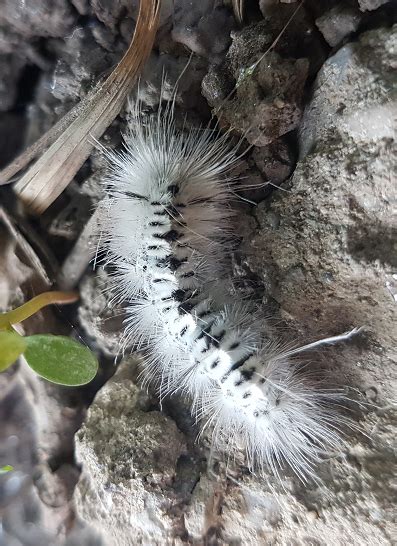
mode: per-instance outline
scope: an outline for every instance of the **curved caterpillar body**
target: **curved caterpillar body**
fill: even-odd
[[[169,106],[145,122],[136,106],[137,122],[131,125],[124,138],[125,144],[123,153],[111,154],[111,170],[107,180],[108,197],[102,215],[102,226],[107,263],[113,265],[116,296],[126,304],[127,317],[125,335],[145,352],[144,378],[157,383],[161,395],[178,391],[191,397],[194,416],[214,426],[214,443],[225,442],[232,450],[236,447],[245,449],[249,467],[262,469],[266,464],[275,471],[286,461],[301,478],[313,473],[313,467],[327,449],[334,449],[339,443],[339,435],[334,424],[335,416],[332,409],[333,395],[320,392],[308,379],[298,373],[287,357],[264,344],[259,327],[247,304],[228,302],[227,290],[222,294],[228,275],[228,255],[231,249],[233,184],[226,177],[235,156],[226,136],[214,140],[212,131],[190,131],[186,134],[177,130],[173,120],[173,106]]]

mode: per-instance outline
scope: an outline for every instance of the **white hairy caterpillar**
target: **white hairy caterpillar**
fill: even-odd
[[[313,474],[313,468],[327,451],[337,449],[340,443],[338,425],[344,420],[332,409],[336,393],[319,390],[308,377],[297,372],[290,356],[323,343],[329,343],[350,337],[349,333],[289,351],[277,350],[277,343],[267,344],[247,303],[230,303],[221,286],[227,284],[228,273],[227,262],[231,247],[233,182],[226,176],[235,159],[235,150],[231,149],[227,135],[215,139],[212,130],[178,131],[174,125],[172,100],[165,109],[159,108],[157,115],[144,121],[138,102],[135,106],[135,120],[124,137],[124,152],[110,155],[111,168],[106,182],[108,196],[101,215],[102,239],[107,263],[113,267],[115,297],[126,304],[125,336],[145,352],[144,378],[157,384],[161,396],[177,392],[188,395],[192,401],[192,411],[197,419],[213,426],[214,444],[227,443],[230,449],[244,448],[250,469],[261,469],[268,465],[276,474],[285,462],[303,479]]]

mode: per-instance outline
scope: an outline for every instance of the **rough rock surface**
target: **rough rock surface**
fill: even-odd
[[[0,508],[2,520],[0,531],[0,546],[44,546],[74,544],[68,540],[64,543],[65,534],[73,529],[69,540],[76,540],[79,546],[102,546],[101,538],[84,524],[78,526],[74,525],[74,516],[70,503],[74,488],[78,478],[78,472],[71,459],[72,437],[81,420],[78,411],[57,397],[48,385],[39,380],[27,366],[16,364],[0,376],[0,457],[0,465],[11,464],[15,469],[5,474],[0,474]]]
[[[372,11],[377,9],[384,4],[388,3],[391,0],[358,0],[359,5],[361,11]]]
[[[102,269],[98,271],[96,276],[88,276],[80,283],[80,292],[82,303],[79,307],[79,319],[84,329],[92,339],[93,343],[107,356],[114,356],[119,355],[123,345],[123,338],[122,338],[124,314],[120,306],[111,305],[112,294],[109,291],[109,276],[107,272]],[[131,347],[127,345],[123,348],[128,351]]]
[[[0,25],[4,26],[18,34],[30,37],[44,36],[57,37],[62,37],[70,31],[75,21],[71,7],[67,0],[30,0],[28,4],[24,6],[12,0],[6,0],[3,3],[0,18]]]
[[[397,94],[393,88],[397,34],[395,28],[364,33],[357,43],[347,45],[326,62],[315,82],[312,99],[305,111],[300,136],[301,157],[287,193],[281,192],[268,203],[260,204],[254,214],[260,226],[247,246],[247,263],[266,283],[270,277],[272,286],[271,295],[279,303],[281,316],[299,330],[302,338],[314,339],[361,325],[365,326],[365,335],[348,345],[326,350],[319,362],[344,384],[359,387],[374,412],[362,418],[360,424],[368,438],[351,435],[343,458],[333,460],[321,470],[324,483],[322,487],[292,492],[294,498],[282,503],[281,522],[275,536],[282,545],[293,537],[293,512],[300,522],[300,529],[294,529],[299,544],[311,540],[318,544],[325,544],[323,536],[332,536],[332,544],[393,544],[393,510],[390,502],[394,492],[390,474],[393,464],[392,431],[394,422],[390,413],[396,385],[396,304],[390,289],[396,273],[395,220],[396,194],[396,134]],[[308,513],[302,512],[302,503],[307,507]]]
[[[97,395],[89,410],[85,423],[76,436],[76,457],[83,466],[83,473],[75,494],[78,513],[96,528],[101,530],[107,545],[127,546],[138,544],[164,544],[168,539],[172,544],[172,537],[181,523],[176,506],[180,499],[173,487],[178,461],[185,450],[183,436],[173,421],[160,412],[150,410],[148,399],[136,385],[136,373],[132,361],[127,359],[118,369],[115,375]]]
[[[172,32],[172,37],[175,42],[183,44],[193,52],[201,56],[210,58],[214,62],[219,61],[230,42],[230,31],[235,25],[234,19],[229,10],[222,7],[222,2],[211,0],[205,0],[201,2],[180,0],[175,2],[175,12],[173,17],[174,21]]]
[[[244,134],[249,143],[259,146],[265,146],[297,127],[301,116],[301,103],[304,85],[308,74],[309,62],[306,58],[286,58],[273,51],[263,55],[274,39],[273,33],[269,33],[267,20],[247,27],[240,31],[232,32],[232,43],[226,56],[225,62],[220,66],[212,65],[202,84],[203,94],[210,104],[218,114],[222,125],[232,127]],[[236,84],[235,96],[226,100],[233,88]],[[253,69],[254,63],[258,63],[257,68]]]
[[[329,10],[316,20],[316,24],[319,29],[330,46],[334,47],[350,34],[354,32],[358,29],[362,15],[357,7],[338,5]]]

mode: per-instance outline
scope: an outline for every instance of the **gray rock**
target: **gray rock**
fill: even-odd
[[[315,85],[313,99],[305,111],[300,130],[300,156],[303,158],[318,147],[330,147],[339,140],[348,141],[351,147],[356,143],[361,142],[366,146],[374,146],[377,142],[385,144],[395,138],[395,126],[394,122],[395,110],[395,72],[397,65],[395,56],[396,40],[396,25],[390,30],[386,29],[362,34],[359,42],[347,44],[328,60],[319,74]],[[357,158],[352,157],[352,162]]]
[[[217,0],[206,0],[199,2],[188,0],[178,0],[175,4],[175,11],[173,19],[172,39],[176,42],[183,44],[193,52],[201,56],[208,57],[214,62],[222,58],[225,51],[230,43],[230,32],[235,25],[233,17],[230,12],[221,6],[221,2]]]
[[[136,16],[139,5],[138,0],[129,1],[127,0],[117,0],[116,2],[112,0],[90,0],[90,3],[92,11],[95,15],[105,26],[109,27],[114,31],[119,22],[123,16]]]
[[[343,546],[348,543],[357,546],[368,544],[391,545],[393,541],[392,517],[392,497],[389,492],[383,496],[375,480],[380,470],[369,466],[371,458],[375,453],[365,449],[359,443],[352,447],[348,457],[340,459],[334,458],[326,464],[333,468],[327,477],[327,483],[319,485],[300,484],[291,479],[283,479],[283,487],[270,476],[262,480],[248,475],[216,481],[203,477],[197,485],[185,514],[185,523],[194,544],[216,539],[222,544],[272,544],[280,546],[313,544],[317,546],[327,546],[332,539],[332,545]],[[381,451],[386,448],[392,436],[388,435],[383,437],[382,449],[377,453],[381,465],[386,462],[381,456]],[[364,467],[360,468],[360,463],[364,463]]]
[[[123,343],[123,322],[125,315],[121,306],[111,302],[113,296],[109,289],[111,284],[109,274],[101,268],[95,275],[91,274],[85,276],[81,283],[79,288],[80,292],[81,304],[78,311],[80,324],[92,339],[95,346],[107,356],[113,357],[117,355],[121,354],[122,349],[128,351],[131,347],[131,342],[125,346]]]
[[[80,15],[87,15],[89,12],[89,0],[72,0],[72,3]]]
[[[14,469],[5,474],[0,473],[0,506],[2,521],[0,529],[0,546],[49,546],[62,545],[65,532],[72,530],[75,537],[80,536],[79,545],[94,544],[91,540],[94,535],[86,526],[76,527],[69,525],[73,518],[73,512],[70,506],[71,495],[78,476],[78,471],[75,465],[63,464],[56,469],[50,469],[49,460],[55,461],[57,457],[66,457],[71,448],[72,435],[77,427],[75,423],[70,426],[76,415],[72,410],[62,406],[46,390],[47,384],[43,382],[26,366],[16,364],[0,375],[0,465],[11,465]]]
[[[282,4],[292,4],[296,2],[298,0],[259,0],[259,7],[261,11],[264,15],[271,9],[275,6]]]
[[[0,24],[6,26],[13,31],[26,37],[33,37],[37,36],[50,37],[64,37],[71,29],[76,20],[70,5],[67,0],[34,0],[21,4],[12,0],[5,0],[2,4],[2,8],[0,14]]]
[[[261,58],[264,52],[272,43],[273,35],[269,30],[266,22],[248,26],[241,31],[232,32],[232,43],[226,56],[226,60],[220,67],[212,65],[202,84],[203,94],[220,119],[222,126],[231,126],[244,135],[250,143],[259,146],[265,146],[297,127],[301,116],[301,102],[304,85],[308,74],[309,64],[307,59],[284,58],[274,51],[268,52],[265,57]],[[234,98],[229,97],[235,84],[236,88]],[[255,70],[251,69],[256,61],[260,61]]]
[[[71,496],[79,474],[77,467],[72,463],[73,443],[74,434],[82,421],[82,407],[72,402],[73,392],[40,379],[21,358],[4,372],[0,373],[0,469],[5,465],[10,465],[13,469],[6,473],[0,472],[0,509],[1,515],[0,546],[49,546],[62,545],[65,532],[72,531],[75,537],[80,536],[79,546],[90,545],[92,534],[84,525],[78,528],[73,525],[73,511],[70,505]],[[17,243],[1,225],[0,234],[0,311],[19,306],[26,297],[26,285],[43,289],[43,283],[33,265],[28,259],[29,255],[24,252],[20,234]],[[46,316],[43,312],[41,318],[24,321],[23,326],[17,325],[21,333],[30,334],[50,330],[49,324],[45,327]],[[51,330],[56,331],[58,324],[51,315]]]
[[[323,35],[328,44],[332,47],[337,45],[350,34],[357,30],[361,20],[362,15],[358,9],[354,7],[338,4],[325,13],[316,20],[316,25]]]
[[[389,0],[358,0],[359,6],[361,11],[370,11],[378,9],[381,6],[389,2]]]
[[[110,28],[113,34],[117,36],[118,28],[126,18],[136,20],[139,9],[139,0],[86,0],[89,1],[92,14],[102,23],[108,28]],[[173,13],[174,9],[174,0],[165,0],[161,2],[160,17],[160,27],[166,24]],[[81,0],[74,0],[78,7],[79,11],[84,10],[86,13],[88,9],[86,3]],[[130,34],[128,41],[132,38]]]
[[[173,506],[180,502],[173,487],[178,459],[185,452],[184,439],[174,422],[158,411],[150,411],[148,399],[136,385],[136,370],[131,359],[127,359],[120,366],[114,377],[100,390],[90,408],[84,425],[76,436],[76,457],[83,466],[83,473],[74,495],[79,516],[101,531],[108,546],[123,546],[141,544],[161,545],[169,542],[180,524],[180,519]]]
[[[289,177],[292,172],[294,163],[293,156],[290,149],[286,143],[280,139],[273,142],[269,145],[265,147],[257,147],[253,149],[252,157],[255,163],[262,175],[265,181],[266,181],[277,186],[281,184]]]
[[[75,101],[83,96],[87,90],[91,88],[100,76],[101,78],[107,69],[116,64],[121,55],[121,51],[114,53],[110,53],[98,44],[94,37],[90,27],[78,27],[61,42],[57,41],[53,43],[53,50],[57,58],[57,62],[52,75],[51,90],[54,97],[62,102]]]
[[[395,425],[390,411],[397,382],[395,373],[397,332],[395,301],[389,291],[396,266],[395,221],[392,216],[396,201],[395,170],[397,151],[394,119],[397,113],[397,96],[394,83],[397,28],[366,32],[359,42],[347,45],[325,63],[314,85],[313,96],[305,111],[300,135],[301,157],[288,191],[280,193],[269,202],[260,204],[255,214],[260,226],[251,241],[246,243],[248,265],[266,282],[270,273],[275,282],[271,286],[271,295],[279,303],[281,316],[298,331],[302,341],[313,340],[361,325],[365,327],[364,337],[344,346],[331,348],[316,355],[316,368],[328,370],[337,384],[357,386],[369,404],[359,423],[367,437],[348,432],[343,457],[332,457],[330,462],[319,468],[322,485],[300,487],[293,479],[292,488],[283,492],[277,484],[272,490],[271,501],[277,501],[281,522],[265,537],[276,544],[297,543],[327,544],[326,536],[332,536],[332,544],[393,544],[392,509],[393,486],[389,474],[392,464],[391,436]],[[225,535],[259,542],[265,538],[249,539],[244,533],[252,532],[252,527],[239,522],[234,518],[245,506],[234,502],[222,509],[223,516],[231,522],[230,528],[223,522]],[[250,495],[255,489],[255,483],[251,482],[236,495]]]

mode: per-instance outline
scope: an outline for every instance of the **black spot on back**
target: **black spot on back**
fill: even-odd
[[[241,371],[241,374],[245,382],[251,379],[255,371],[255,369],[254,367],[249,370],[245,370]]]
[[[220,359],[218,358],[213,362],[211,363],[210,368],[213,369],[217,367],[220,362]]]
[[[189,278],[194,276],[195,275],[194,271],[191,271],[184,273],[179,276],[182,278]]]
[[[230,372],[235,370],[242,366],[253,354],[254,353],[249,353],[245,356],[244,356],[234,363],[230,369]]]
[[[127,191],[122,193],[127,197],[134,199],[148,201],[148,199],[144,196],[135,193],[133,192]]]
[[[177,240],[177,239],[182,235],[175,230],[173,229],[163,234],[156,234],[158,233],[153,234],[153,237],[160,239],[162,239],[168,242],[172,242]]]
[[[213,335],[214,340],[219,346],[219,344],[222,340],[224,337],[226,333],[226,330],[222,330],[219,334],[215,335]]]
[[[179,310],[184,313],[188,313],[194,308],[195,304],[191,302],[183,302],[178,306],[178,310]]]
[[[187,262],[187,260],[180,260],[174,256],[173,255],[169,255],[164,258],[160,259],[157,261],[157,265],[162,266],[170,267],[171,271],[174,272],[183,264]]]
[[[172,184],[167,187],[167,191],[171,193],[173,195],[171,196],[176,196],[179,192],[179,188],[176,184]]]
[[[185,290],[181,289],[176,289],[178,290],[174,290],[171,295],[176,301],[181,302],[184,300],[186,294]]]

